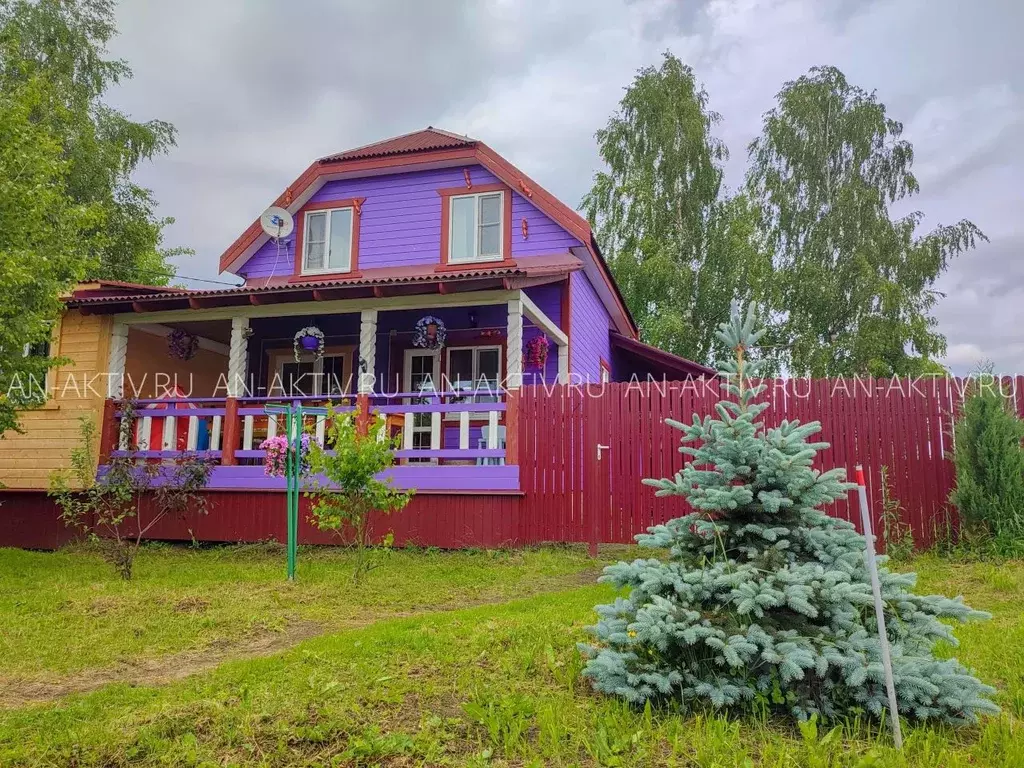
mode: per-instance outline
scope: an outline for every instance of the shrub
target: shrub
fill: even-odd
[[[170,462],[152,463],[138,460],[131,453],[111,459],[103,475],[98,478],[93,448],[97,429],[89,416],[80,419],[80,442],[71,452],[71,469],[51,474],[49,493],[61,510],[61,517],[67,525],[77,528],[97,542],[104,557],[125,581],[132,578],[135,557],[147,533],[168,515],[181,516],[188,511],[207,514],[207,501],[203,490],[208,483],[213,465],[197,454],[184,454]],[[122,435],[128,436],[133,433],[132,405],[125,403],[121,425]],[[141,502],[147,493],[153,496],[153,512],[144,523],[140,513]]]
[[[1024,453],[1021,442],[1024,437],[1024,424],[998,387],[998,380],[989,373],[983,373],[970,384],[954,427],[954,461],[956,485],[949,499],[958,508],[967,538],[984,537],[999,554],[1017,556],[1024,554]]]
[[[389,480],[379,480],[377,475],[394,464],[394,453],[399,439],[387,437],[385,420],[378,415],[364,435],[358,428],[358,414],[338,413],[328,404],[325,449],[313,441],[309,453],[309,471],[305,483],[305,493],[313,502],[311,520],[320,530],[333,531],[343,538],[351,541],[357,556],[352,580],[357,583],[366,573],[380,565],[380,559],[371,557],[371,514],[376,513],[385,515],[404,508],[413,494],[395,489]],[[390,534],[383,540],[389,546],[393,538]]]

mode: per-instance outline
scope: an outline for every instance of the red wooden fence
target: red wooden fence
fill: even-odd
[[[641,479],[670,477],[684,465],[678,449],[681,433],[663,423],[666,417],[686,422],[712,414],[722,395],[717,381],[706,381],[523,388],[509,418],[508,450],[520,466],[521,495],[419,495],[406,509],[374,526],[382,532],[393,530],[397,545],[412,543],[445,547],[496,547],[548,542],[627,542],[648,527],[686,513],[682,497],[658,497]],[[773,380],[764,396],[772,405],[761,417],[768,427],[787,419],[822,422],[819,440],[831,443],[817,458],[818,469],[844,467],[851,478],[856,464],[864,465],[876,531],[882,531],[880,468],[887,465],[892,498],[898,500],[918,546],[928,546],[953,517],[947,501],[954,479],[950,458],[952,418],[962,400],[966,382],[960,379]],[[210,516],[163,521],[152,538],[245,541],[284,537],[284,502],[280,493],[244,491],[237,493],[211,492]],[[0,493],[0,546],[55,547],[74,534],[59,524],[53,502],[42,493]],[[999,385],[1024,418],[1024,377],[999,379]],[[859,523],[852,494],[828,510],[833,514]],[[300,529],[301,543],[323,543],[328,539],[303,523]]]
[[[630,542],[635,534],[686,512],[685,502],[679,497],[659,497],[641,479],[670,477],[683,466],[683,456],[678,452],[680,432],[664,423],[666,417],[685,422],[711,414],[722,395],[717,381],[615,384],[549,389],[539,386],[524,388],[520,401],[519,427],[521,486],[525,494],[521,538],[525,541],[575,541]],[[954,481],[950,459],[952,415],[958,410],[967,381],[931,377],[886,379],[773,380],[764,396],[772,405],[761,417],[767,426],[776,426],[783,420],[820,421],[823,429],[817,439],[831,444],[818,454],[816,468],[844,467],[851,478],[856,464],[864,465],[876,533],[881,531],[882,494],[880,469],[887,466],[890,495],[902,505],[902,521],[910,526],[918,546],[928,546],[953,517],[947,501]],[[1024,418],[1024,377],[1006,377],[997,382]],[[834,504],[828,512],[860,524],[853,495]]]

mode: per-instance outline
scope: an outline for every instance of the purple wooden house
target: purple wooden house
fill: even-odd
[[[709,374],[710,370],[642,343],[586,220],[480,141],[432,127],[316,160],[272,203],[290,212],[295,227],[287,237],[271,238],[256,219],[221,256],[219,269],[245,279],[240,288],[189,290],[101,283],[81,287],[68,303],[69,311],[109,317],[109,337],[102,342],[115,383],[105,407],[103,456],[117,450],[118,398],[143,396],[134,442],[156,458],[181,450],[207,450],[219,459],[210,492],[265,494],[283,489],[283,481],[263,475],[260,442],[284,428],[262,410],[268,402],[292,401],[364,404],[386,416],[389,430],[403,437],[394,481],[418,491],[411,515],[425,496],[471,495],[482,508],[500,497],[519,493],[517,390],[524,386],[554,386],[628,380],[633,376],[675,379]],[[163,339],[177,329],[198,338],[199,351],[189,360],[169,360]],[[323,355],[294,355],[295,332],[313,326],[323,334]],[[158,369],[177,376],[176,398],[135,382]],[[438,329],[445,335],[443,347],[434,346]],[[323,420],[308,426],[322,436]]]

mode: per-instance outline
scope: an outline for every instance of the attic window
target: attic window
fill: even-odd
[[[305,214],[302,270],[303,274],[348,272],[352,270],[353,233],[353,207],[311,211]]]
[[[502,260],[505,256],[503,252],[504,210],[503,191],[453,196],[450,200],[449,235],[449,247],[448,262],[453,263],[466,263]]]

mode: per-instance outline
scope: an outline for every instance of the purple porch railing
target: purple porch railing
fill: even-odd
[[[109,401],[106,409],[101,456],[133,455],[148,459],[171,458],[185,452],[203,453],[226,464],[254,465],[262,463],[266,453],[258,447],[265,438],[277,435],[285,429],[284,416],[266,414],[265,405],[298,402],[313,408],[327,406],[328,400],[317,395],[288,398],[254,397],[236,398],[177,398],[136,400],[135,427],[122,429],[123,403]],[[401,435],[401,449],[395,452],[400,464],[502,464],[506,463],[505,426],[507,406],[492,390],[440,392],[401,392],[392,394],[359,396],[369,410],[385,417],[385,429],[392,435]],[[327,428],[325,412],[310,414],[303,426],[323,445]],[[338,397],[333,404],[335,413],[353,413],[357,397]]]

